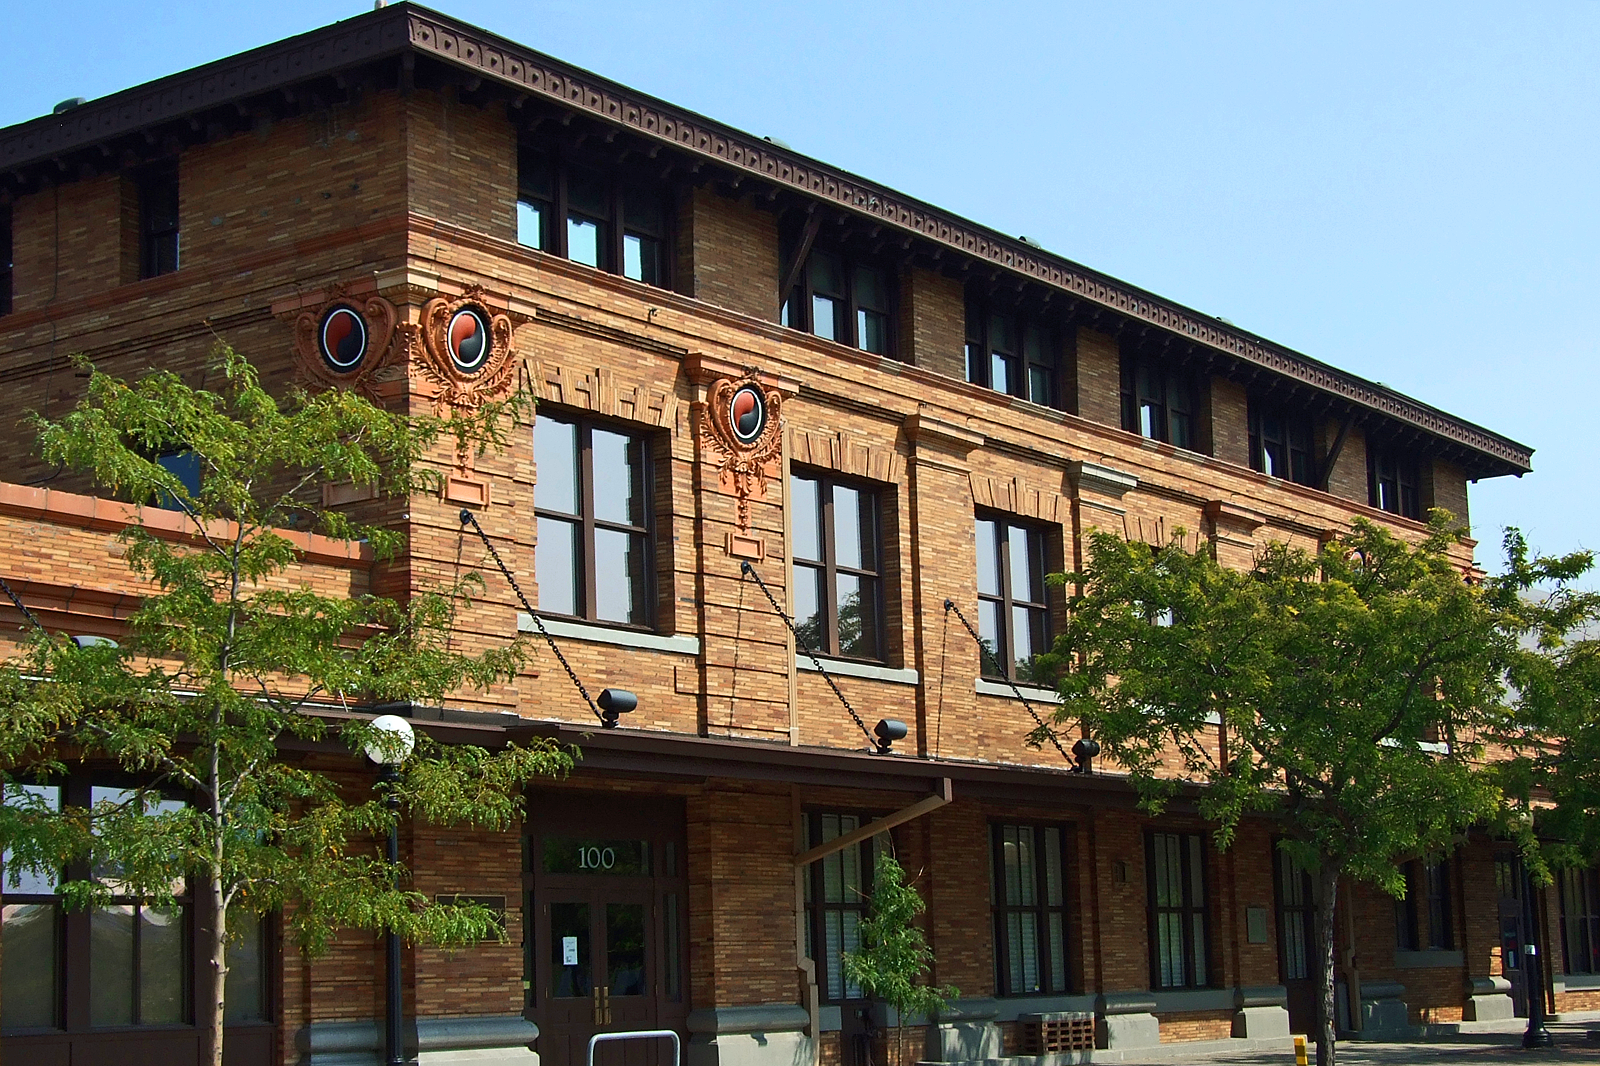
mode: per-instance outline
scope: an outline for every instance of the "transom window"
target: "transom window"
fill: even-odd
[[[888,279],[884,271],[833,252],[813,250],[795,288],[787,297],[782,307],[781,322],[785,326],[810,332],[820,337],[885,356],[891,352],[890,323],[891,307]]]
[[[794,561],[794,616],[800,640],[812,650],[825,654],[878,660],[883,657],[881,634],[882,601],[878,493],[822,477],[795,475],[790,482],[792,544]]]
[[[535,558],[541,613],[640,627],[651,625],[651,519],[645,439],[597,423],[540,414],[535,423],[537,540]]]
[[[1151,359],[1126,356],[1121,361],[1121,397],[1123,430],[1188,449],[1197,448],[1195,419],[1197,388],[1191,375]]]
[[[873,869],[878,851],[888,844],[887,834],[882,834],[846,847],[810,864],[804,878],[804,897],[807,910],[806,955],[816,962],[818,988],[828,1003],[864,998],[862,988],[844,979],[843,954],[860,949],[859,924],[869,913]],[[809,849],[857,830],[869,820],[858,813],[808,812],[802,813],[803,831]]]
[[[668,235],[667,213],[660,193],[640,186],[613,180],[597,172],[558,162],[543,152],[526,146],[519,150],[517,238],[521,244],[652,285],[668,285],[667,255]]]
[[[966,312],[966,373],[968,381],[1045,406],[1056,406],[1056,344],[1054,332],[1013,315],[987,312],[981,305],[969,302]]]
[[[1271,476],[1310,486],[1316,486],[1316,465],[1313,447],[1313,423],[1310,415],[1286,409],[1252,397],[1248,405],[1250,467]]]
[[[996,950],[996,988],[1002,995],[1021,995],[1067,991],[1070,980],[1067,950],[1067,882],[1062,828],[1055,826],[996,824],[991,826],[992,850],[991,880]]]
[[[1045,581],[1046,565],[1046,535],[1044,530],[1016,523],[1005,517],[979,515],[975,521],[979,599],[979,634],[985,650],[980,669],[985,676],[1008,678],[1015,681],[1048,683],[1049,679],[1039,676],[1034,664],[1037,656],[1049,650],[1051,628]]]
[[[1565,973],[1600,973],[1600,877],[1594,869],[1569,868],[1560,871],[1561,932],[1564,950]]]
[[[1149,915],[1152,973],[1151,983],[1154,988],[1203,987],[1209,985],[1207,913],[1203,838],[1198,834],[1154,832],[1147,835],[1149,882]]]
[[[1375,445],[1369,442],[1368,455],[1369,505],[1406,518],[1420,519],[1422,515],[1418,468],[1415,460],[1400,454],[1393,448]]]
[[[151,165],[141,170],[136,177],[139,215],[140,278],[149,278],[176,271],[179,265],[180,228],[178,167],[176,161]]]
[[[11,206],[0,206],[0,315],[9,314],[13,308],[13,227]]]
[[[1437,863],[1407,863],[1405,869],[1407,895],[1395,901],[1397,944],[1402,950],[1447,950],[1453,947],[1452,911],[1447,864],[1442,861]]]

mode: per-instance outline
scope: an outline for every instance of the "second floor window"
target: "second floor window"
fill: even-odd
[[[150,278],[178,270],[180,237],[178,168],[175,161],[150,166],[139,172],[137,179],[137,197],[139,216],[140,278]]]
[[[13,308],[13,232],[12,213],[9,206],[0,206],[0,315],[9,314]]]
[[[1560,872],[1561,930],[1565,961],[1565,973],[1600,974],[1600,877],[1594,869],[1578,869],[1568,868]]]
[[[801,641],[818,653],[866,659],[882,659],[881,624],[881,575],[878,498],[876,493],[825,478],[798,475],[791,478],[791,522],[794,569],[793,614]]]
[[[1191,375],[1151,359],[1126,356],[1121,361],[1121,400],[1123,429],[1153,440],[1163,441],[1185,449],[1197,449],[1196,412],[1198,407],[1196,385]]]
[[[986,676],[1000,676],[1021,682],[1048,683],[1049,679],[1035,675],[1035,657],[1049,650],[1051,628],[1045,581],[1046,565],[1046,536],[1043,530],[1015,523],[1005,518],[980,515],[976,520],[979,608],[979,634],[985,648],[980,671]]]
[[[537,539],[535,561],[541,612],[599,622],[645,627],[651,624],[651,520],[645,440],[588,420],[556,418],[539,413],[535,422]]]
[[[854,262],[837,253],[815,250],[810,253],[799,282],[783,303],[781,319],[783,325],[810,332],[820,337],[876,354],[888,355],[891,350],[889,280],[885,272],[870,265]]]
[[[1415,461],[1398,453],[1395,449],[1369,444],[1368,463],[1369,505],[1402,517],[1421,520],[1422,514],[1418,468]]]
[[[1147,835],[1147,852],[1149,863],[1149,922],[1151,943],[1152,989],[1203,987],[1209,985],[1207,916],[1204,849],[1200,834],[1155,832]]]
[[[968,381],[1045,406],[1056,404],[1054,341],[1052,332],[1008,314],[988,313],[981,306],[969,303],[966,313],[966,373]]]
[[[1309,486],[1316,485],[1316,467],[1313,446],[1313,422],[1309,415],[1289,410],[1251,397],[1248,407],[1250,466],[1270,476]]]
[[[539,150],[525,147],[519,151],[517,216],[518,243],[655,286],[667,286],[668,221],[664,202],[659,193],[638,185],[615,181],[593,170],[561,164]]]
[[[1010,825],[992,824],[992,870],[991,897],[993,901],[996,953],[996,988],[1002,995],[1021,995],[1067,991],[1069,978],[1067,950],[1067,892],[1061,829],[1056,826]]]

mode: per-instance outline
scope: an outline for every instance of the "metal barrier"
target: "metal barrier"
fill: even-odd
[[[588,1042],[587,1057],[587,1066],[595,1066],[595,1046],[601,1042],[635,1039],[666,1038],[671,1040],[673,1046],[674,1066],[682,1066],[681,1042],[678,1033],[672,1030],[644,1030],[593,1034]]]

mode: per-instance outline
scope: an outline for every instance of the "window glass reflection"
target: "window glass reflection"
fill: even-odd
[[[570,615],[578,615],[578,588],[577,527],[575,523],[541,516],[537,520],[537,539],[535,555],[536,575],[539,586],[538,598],[541,611]]]

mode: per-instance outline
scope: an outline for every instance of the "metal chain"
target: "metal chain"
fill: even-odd
[[[552,651],[595,716],[604,723],[606,719],[600,711],[584,685],[548,631],[539,615],[531,605],[516,580],[479,524],[475,516],[469,509],[463,508],[460,512],[460,520],[463,525],[471,525],[482,541],[496,564]]]
[[[0,579],[0,588],[30,623],[42,632],[47,632],[38,619],[14,591],[4,579]]]
[[[980,650],[980,656],[987,654],[999,670],[1000,674],[1018,699],[1051,741],[1063,758],[1073,762],[1056,735],[1033,708],[1014,681],[1006,673],[998,659],[984,642],[956,603],[951,599],[946,599],[944,606],[946,617],[953,610]]]
[[[841,703],[870,742],[877,743],[873,735],[825,668],[816,654],[801,638],[793,621],[780,605],[748,559],[741,563],[741,574],[754,578],[775,612],[784,622],[795,638],[797,647],[806,653]]]

